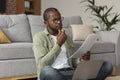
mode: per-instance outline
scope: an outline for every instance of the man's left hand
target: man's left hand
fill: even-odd
[[[85,53],[80,57],[80,61],[85,61],[90,60],[90,51],[89,51]]]

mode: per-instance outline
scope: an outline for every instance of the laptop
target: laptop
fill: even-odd
[[[78,64],[76,69],[75,70],[73,74],[72,80],[84,80],[95,79],[96,78],[101,66],[103,62],[103,60],[91,60],[89,61],[82,61]]]

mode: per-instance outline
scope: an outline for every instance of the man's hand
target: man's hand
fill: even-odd
[[[57,37],[57,43],[59,46],[63,46],[61,45],[66,41],[67,37],[65,33],[65,30],[59,30]]]
[[[85,61],[90,60],[90,51],[89,51],[85,53],[80,57],[80,61]]]

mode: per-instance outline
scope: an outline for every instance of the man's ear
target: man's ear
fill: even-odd
[[[47,21],[44,21],[44,24],[47,25],[48,24]]]
[[[47,21],[44,21],[44,24],[47,24]]]

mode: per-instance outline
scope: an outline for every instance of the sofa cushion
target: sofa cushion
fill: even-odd
[[[0,28],[0,44],[2,44],[11,43],[11,42],[4,33]]]
[[[37,33],[40,31],[43,31],[45,27],[44,21],[42,16],[34,15],[28,15],[28,19],[30,24],[32,37]]]
[[[18,15],[0,15],[0,27],[5,33],[12,42],[19,42],[17,41],[22,42],[29,42],[27,41],[31,42],[32,41],[31,38],[31,34],[30,30],[31,32],[29,25],[27,17],[25,14],[20,14]]]
[[[63,29],[65,30],[66,34],[70,36],[71,37],[73,37],[72,29],[71,28],[71,24],[83,24],[82,20],[80,16],[70,16],[72,17],[67,16],[69,17],[64,17],[63,24]]]
[[[90,51],[91,51],[92,54],[96,54],[105,53],[111,53],[115,52],[115,44],[111,42],[106,42],[100,41],[96,41],[94,45],[93,46]],[[81,46],[83,42],[84,41],[74,41],[75,52],[79,47],[80,46]]]
[[[36,72],[37,69],[36,68],[35,59],[15,59],[11,60],[1,60],[0,63],[0,69],[1,67],[0,72],[0,78],[14,77],[17,76],[26,76],[36,74],[37,70]],[[5,79],[0,79],[0,80],[4,80]],[[33,80],[31,79],[26,79],[29,80]],[[5,80],[9,80],[11,79],[7,79]],[[19,80],[21,80],[20,78]]]
[[[38,32],[43,30],[45,27],[44,21],[42,16],[32,15],[28,15],[28,17],[30,24],[32,35],[32,37]],[[67,34],[71,36],[72,36],[71,27],[70,25],[73,24],[82,24],[82,21],[80,16],[73,16],[69,17],[64,17],[63,24],[63,29],[65,29]]]
[[[34,58],[34,56],[32,48],[32,43],[13,43],[9,44],[0,44],[0,59],[9,59],[7,60],[12,59],[25,59],[28,58],[26,59],[30,58]]]
[[[71,17],[67,16],[69,17],[64,17],[63,24],[63,28],[67,28],[72,27],[69,25],[74,24],[83,24],[82,20],[80,16],[69,16]]]
[[[115,44],[111,42],[109,42],[97,41],[93,46],[91,50],[91,53],[95,54],[100,53],[111,53],[115,52]]]
[[[71,25],[73,34],[73,40],[79,41],[82,40],[84,41],[87,37],[89,34],[93,33],[93,26],[91,25],[85,25],[77,24],[73,24]]]

